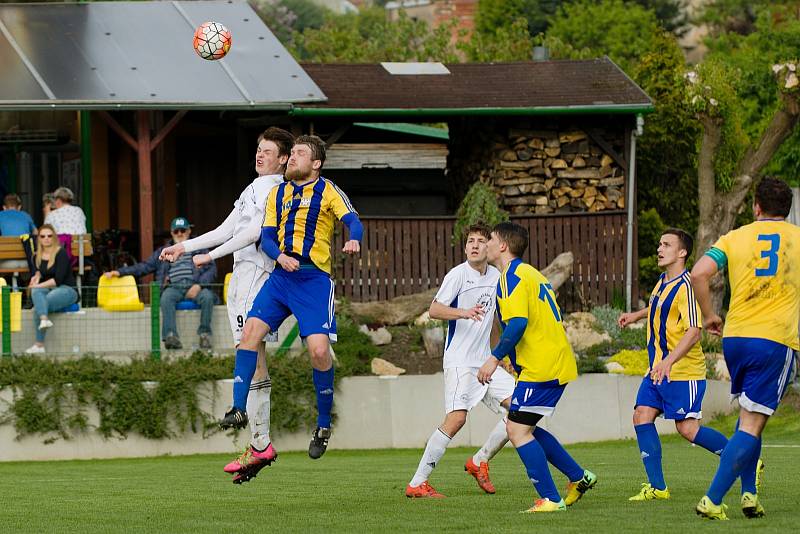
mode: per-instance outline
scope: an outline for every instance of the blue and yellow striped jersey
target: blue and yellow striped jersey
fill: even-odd
[[[715,260],[720,270],[727,265],[731,291],[729,311],[725,321],[723,337],[746,337],[767,339],[787,346],[795,350],[800,350],[798,339],[798,318],[800,314],[800,228],[782,220],[759,220],[732,231],[719,238],[707,254]]]
[[[651,294],[648,312],[648,352],[650,369],[666,357],[678,344],[690,327],[702,328],[701,312],[694,295],[689,272],[684,270],[680,275],[671,280],[666,280],[666,272],[662,274]],[[696,343],[685,356],[673,365],[670,374],[670,379],[676,381],[701,380],[706,378],[706,367],[705,360],[700,344]]]
[[[574,355],[561,320],[561,312],[556,302],[554,292],[547,279],[532,266],[517,258],[510,263],[500,277],[497,290],[497,307],[500,320],[504,328],[510,319],[518,317],[527,319],[527,326],[514,351],[509,354],[512,364],[517,372],[519,381],[532,382],[556,382],[563,385],[577,377],[577,367]]]
[[[331,242],[335,221],[342,218],[349,213],[357,214],[346,195],[330,180],[320,178],[299,187],[292,182],[285,182],[274,187],[269,193],[266,203],[264,226],[277,227],[278,245],[283,253],[312,263],[321,270],[331,274]]]

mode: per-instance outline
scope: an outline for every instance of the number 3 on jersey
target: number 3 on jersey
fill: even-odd
[[[561,322],[561,318],[558,307],[555,301],[555,294],[551,284],[547,283],[547,284],[541,283],[538,298],[543,301],[547,301],[554,315],[556,321]]]
[[[760,277],[769,276],[773,276],[777,273],[778,267],[778,251],[780,247],[780,234],[760,234],[757,239],[760,241],[766,241],[770,243],[769,249],[761,251],[761,258],[768,258],[768,263],[766,268],[759,268],[755,269],[755,276]]]

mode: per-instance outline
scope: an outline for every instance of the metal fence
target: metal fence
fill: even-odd
[[[200,338],[198,332],[201,312],[196,302],[183,300],[178,303],[175,316],[176,332],[182,345],[180,349],[167,349],[162,338],[163,313],[160,306],[162,293],[158,283],[126,287],[126,295],[109,302],[103,302],[103,293],[98,294],[97,286],[82,287],[79,302],[63,310],[48,313],[48,319],[54,324],[45,330],[44,343],[45,355],[84,354],[137,356],[146,355],[158,359],[167,354],[181,355],[200,349]],[[22,354],[36,342],[39,319],[34,312],[29,294],[23,290],[15,291],[4,285],[1,301],[2,355]],[[205,286],[214,293],[216,300],[211,317],[211,351],[231,353],[234,347],[226,308],[223,304],[223,284]],[[281,342],[269,345],[269,349],[282,351],[291,346],[297,336],[296,328],[282,328]]]

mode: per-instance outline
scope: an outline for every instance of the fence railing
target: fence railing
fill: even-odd
[[[455,219],[450,217],[409,218],[363,217],[364,232],[361,255],[345,258],[340,252],[343,245],[343,235],[337,234],[334,246],[336,255],[334,276],[337,283],[337,295],[355,301],[376,301],[420,292],[439,286],[448,270],[465,260],[463,244],[452,242]],[[617,212],[553,215],[529,217],[512,217],[513,221],[526,227],[530,233],[530,243],[523,259],[539,268],[545,267],[560,253],[570,251],[575,255],[571,280],[559,291],[559,304],[567,311],[579,310],[625,298],[626,212]],[[635,295],[638,272],[634,269],[633,278]]]

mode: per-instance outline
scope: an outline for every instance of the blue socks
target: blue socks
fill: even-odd
[[[724,435],[717,431],[708,427],[701,426],[698,431],[694,439],[693,443],[700,446],[717,455],[720,455],[727,444],[728,440]]]
[[[653,488],[660,490],[666,489],[661,461],[662,459],[662,450],[660,440],[654,423],[648,423],[634,426],[642,460],[646,471],[649,482]]]
[[[256,369],[257,361],[257,352],[243,349],[238,349],[236,352],[234,373],[233,396],[233,406],[245,412],[249,389]]]
[[[755,452],[750,459],[741,474],[741,489],[742,493],[749,492],[755,494],[757,493],[756,482],[756,472],[758,459],[760,458],[762,441],[758,438],[758,442]]]
[[[533,440],[521,446],[516,449],[526,469],[527,474],[540,496],[556,503],[560,502],[561,498],[557,490],[551,474],[549,470],[547,458],[542,447],[536,439]]]
[[[744,474],[744,470],[756,462],[760,453],[761,440],[743,431],[736,431],[730,439],[721,456],[719,466],[707,494],[713,503],[717,505],[721,504],[723,498],[738,477]],[[753,487],[754,485],[755,468],[753,469]],[[745,482],[743,479],[743,487]]]
[[[545,430],[537,426],[533,431],[533,435],[536,441],[538,441],[546,456],[547,461],[560,471],[572,482],[577,482],[583,477],[584,471],[576,462],[555,437]]]
[[[313,368],[313,381],[316,394],[318,413],[317,426],[323,428],[331,428],[331,414],[333,402],[334,388],[334,370],[333,365],[328,371],[320,371]]]

